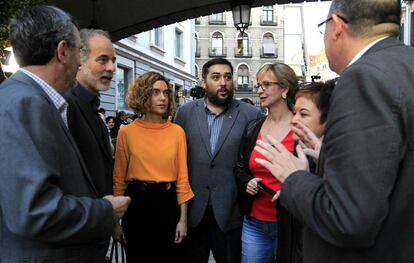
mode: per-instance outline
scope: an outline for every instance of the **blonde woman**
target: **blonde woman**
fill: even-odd
[[[242,233],[242,263],[268,263],[273,262],[276,256],[277,240],[277,228],[278,215],[276,207],[272,199],[275,194],[281,187],[281,183],[266,169],[254,162],[255,158],[264,158],[261,154],[254,150],[257,140],[266,140],[268,135],[280,142],[293,153],[294,146],[293,133],[291,129],[291,122],[293,115],[294,98],[298,87],[298,80],[295,73],[288,65],[281,63],[263,65],[257,74],[257,92],[259,96],[261,105],[267,109],[268,115],[262,118],[250,122],[245,131],[245,136],[240,150],[239,159],[235,170],[239,185],[242,209],[244,214],[244,219]]]

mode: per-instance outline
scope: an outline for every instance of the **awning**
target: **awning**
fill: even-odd
[[[111,0],[46,0],[46,3],[62,8],[78,19],[81,27],[86,27],[94,23],[101,28],[110,32],[114,41],[142,32],[158,27],[193,18],[231,10],[231,1],[215,0],[151,0],[147,1],[141,0],[119,0],[115,1]],[[267,5],[291,3],[300,3],[305,1],[289,0],[252,0],[252,7]],[[318,0],[310,0],[309,2],[315,2]]]

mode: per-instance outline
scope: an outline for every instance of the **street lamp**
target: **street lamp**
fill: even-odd
[[[243,37],[243,35],[244,31],[248,28],[250,21],[251,2],[247,0],[239,0],[241,1],[236,1],[232,2],[232,10],[234,25],[236,29],[240,31]]]

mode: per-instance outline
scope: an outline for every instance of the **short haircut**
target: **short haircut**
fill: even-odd
[[[342,16],[348,20],[348,25],[352,33],[360,37],[367,37],[382,34],[386,34],[397,37],[400,31],[401,9],[401,4],[399,0],[333,0],[330,8],[329,15],[337,14]]]
[[[231,70],[231,74],[233,75],[233,67],[231,63],[226,59],[222,58],[216,58],[208,61],[203,65],[202,70],[202,77],[205,81],[209,72],[209,68],[214,65],[227,65],[229,66]]]
[[[80,32],[81,45],[80,48],[80,56],[81,62],[83,62],[87,60],[89,56],[90,51],[89,42],[90,39],[95,36],[102,36],[110,40],[111,42],[111,38],[108,32],[100,29],[81,29]]]
[[[116,121],[114,116],[109,116],[105,118],[105,122],[107,123],[111,120],[113,120],[115,122]]]
[[[21,67],[32,65],[45,65],[54,57],[57,46],[60,41],[65,40],[69,47],[76,47],[75,23],[71,16],[65,12],[55,7],[51,6],[40,5],[26,8],[18,11],[10,21],[9,26],[9,35],[11,44],[17,61]]]
[[[332,79],[325,82],[314,82],[307,84],[302,88],[297,91],[295,98],[296,100],[301,97],[307,97],[313,101],[320,112],[320,123],[322,124],[326,122],[330,104],[330,99],[336,83],[336,79]]]
[[[256,75],[257,80],[261,79],[265,73],[270,72],[277,78],[279,83],[281,87],[285,87],[288,88],[287,98],[286,99],[289,110],[294,111],[295,97],[296,92],[298,89],[298,78],[296,74],[292,68],[286,64],[282,63],[274,63],[272,64],[266,64],[262,66],[259,70]]]
[[[122,111],[117,112],[116,116],[117,118],[121,118],[122,116],[126,116],[127,115],[126,112],[121,110]]]
[[[151,101],[150,99],[152,94],[153,84],[160,80],[165,82],[170,90],[171,91],[171,87],[168,80],[164,76],[159,73],[155,72],[148,72],[136,78],[129,86],[127,94],[126,99],[128,105],[135,113],[140,114],[145,114],[150,110],[151,106]],[[168,96],[169,99],[168,103],[168,107],[166,113],[163,117],[167,118],[173,114],[176,109],[175,102],[174,93],[170,92]]]

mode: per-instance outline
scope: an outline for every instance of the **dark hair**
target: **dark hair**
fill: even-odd
[[[105,122],[107,123],[112,119],[114,122],[115,124],[115,120],[116,121],[114,116],[109,116],[105,118]]]
[[[147,72],[137,78],[129,85],[126,98],[127,105],[139,115],[144,114],[150,110],[151,106],[151,101],[150,99],[152,94],[153,84],[160,80],[165,82],[170,90],[168,97],[169,99],[168,103],[168,107],[164,117],[165,118],[172,116],[176,109],[175,102],[174,94],[171,90],[171,87],[168,80],[164,76],[157,72]]]
[[[232,75],[233,75],[233,67],[231,63],[226,59],[222,58],[216,58],[208,61],[203,65],[202,70],[202,77],[205,81],[209,72],[209,68],[214,65],[227,65],[230,67]]]
[[[259,70],[256,75],[257,80],[261,79],[266,72],[270,71],[277,79],[281,86],[281,87],[288,88],[287,98],[286,99],[287,105],[290,111],[294,111],[295,97],[296,92],[298,89],[298,78],[296,74],[292,68],[286,64],[282,63],[275,63],[271,64],[266,64],[262,66]]]
[[[300,97],[307,97],[313,100],[313,101],[320,112],[320,123],[322,124],[326,122],[327,116],[329,110],[330,102],[331,95],[334,89],[336,83],[336,79],[332,79],[325,82],[313,82],[309,84],[305,84],[304,88],[299,89],[295,97],[296,101]]]
[[[9,26],[10,41],[17,61],[21,67],[32,65],[46,65],[55,55],[55,51],[59,42],[65,40],[69,47],[76,47],[75,23],[70,15],[56,7],[55,6],[33,6],[18,11],[10,21]]]
[[[401,11],[401,5],[400,1],[396,0],[333,0],[330,8],[329,15],[337,14],[342,16],[348,20],[348,25],[351,31],[356,35],[362,37],[383,34],[388,34],[394,36],[398,36],[400,31]]]
[[[105,108],[102,108],[102,107],[98,109],[98,112],[104,114],[104,116],[106,112]]]
[[[122,116],[125,116],[126,114],[126,112],[121,110],[122,111],[117,112],[116,117],[119,118]]]
[[[86,61],[88,59],[90,51],[89,42],[90,39],[95,36],[101,36],[105,37],[110,40],[111,40],[110,36],[108,32],[100,29],[81,29],[80,32],[81,45],[80,46],[80,58],[82,62]]]

